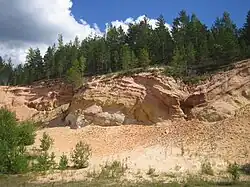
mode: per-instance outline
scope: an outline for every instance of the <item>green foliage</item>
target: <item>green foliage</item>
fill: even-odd
[[[34,123],[30,122],[31,121],[26,121],[24,122],[20,122],[20,125],[18,127],[18,134],[20,135],[18,135],[20,139],[19,140],[21,143],[22,141],[25,146],[34,144],[35,140],[36,133],[35,132],[36,129]]]
[[[168,74],[175,77],[189,79],[188,77],[202,76],[207,73],[214,73],[216,69],[221,69],[222,66],[231,64],[236,61],[250,57],[250,11],[247,13],[246,20],[242,28],[237,29],[228,12],[224,12],[222,16],[216,19],[211,28],[209,28],[194,14],[190,15],[183,9],[174,20],[171,32],[161,14],[157,20],[155,29],[149,23],[149,19],[146,17],[138,23],[132,23],[129,25],[128,32],[125,33],[121,27],[117,28],[112,25],[108,27],[107,32],[104,37],[92,36],[81,41],[76,36],[73,41],[65,43],[61,34],[58,37],[57,44],[49,46],[44,56],[42,56],[39,48],[34,49],[30,48],[26,57],[26,63],[14,67],[11,59],[7,60],[0,58],[0,84],[7,85],[11,85],[30,84],[34,82],[45,78],[49,79],[54,78],[64,78],[77,87],[82,85],[82,80],[84,75],[99,75],[109,73],[129,70],[133,68],[146,68],[151,65],[169,65]]]
[[[76,144],[75,148],[71,154],[71,160],[73,163],[75,168],[79,169],[88,167],[89,163],[89,158],[91,155],[91,149],[89,145],[81,141]]]
[[[85,69],[86,65],[85,67],[86,59],[82,56],[81,55],[80,60],[78,60],[76,59],[73,63],[71,68],[67,71],[67,79],[77,87],[81,85],[83,82],[83,76]]]
[[[214,59],[217,60],[223,59],[229,61],[229,63],[238,57],[240,51],[238,38],[237,33],[236,25],[233,23],[228,12],[224,12],[222,17],[217,19],[214,24],[211,30],[214,40],[213,39],[213,44],[211,47],[211,54]]]
[[[50,155],[48,151],[50,149],[53,144],[54,140],[46,133],[44,131],[42,138],[43,139],[40,139],[41,144],[40,145],[41,151],[39,155],[37,157],[35,161],[35,163],[33,163],[33,170],[36,171],[42,171],[44,172],[50,169],[52,169],[56,168],[55,158],[55,154],[53,151]]]
[[[148,51],[144,48],[142,49],[140,49],[139,52],[138,58],[140,67],[141,67],[145,68],[149,66],[150,62]]]
[[[126,70],[130,69],[131,59],[131,51],[127,45],[123,45],[121,48],[121,57],[122,69],[126,71]]]
[[[28,171],[28,163],[29,161],[26,152],[25,146],[30,145],[34,143],[35,133],[32,122],[25,122],[19,123],[16,121],[14,113],[8,111],[7,109],[1,108],[0,111],[0,148],[1,152],[0,157],[0,173],[12,173],[10,174],[22,173]]]
[[[238,181],[240,176],[240,169],[239,165],[235,162],[235,163],[232,164],[232,163],[229,164],[227,169],[228,173],[230,173],[233,180],[234,181]]]
[[[63,154],[60,158],[59,164],[59,168],[60,170],[64,170],[68,168],[68,160],[67,156]]]
[[[114,161],[110,163],[106,163],[105,166],[104,165],[101,169],[100,175],[99,173],[98,178],[104,178],[108,179],[113,178],[119,178],[124,175],[125,171],[127,170],[127,166],[123,163],[119,161],[115,161],[117,160]]]
[[[44,131],[42,138],[43,139],[40,139],[41,144],[40,145],[41,150],[44,151],[44,152],[49,150],[53,144],[54,140],[45,132]]]
[[[56,167],[55,159],[55,155],[53,151],[50,155],[47,151],[43,151],[37,158],[36,161],[37,162],[33,164],[33,170],[36,171],[40,171],[44,172],[50,169],[55,169]]]

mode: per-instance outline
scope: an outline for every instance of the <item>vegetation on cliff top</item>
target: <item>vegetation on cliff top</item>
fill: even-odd
[[[42,56],[39,48],[34,49],[30,48],[27,55],[25,64],[20,64],[16,67],[13,67],[11,59],[4,61],[0,57],[0,84],[9,85],[29,84],[35,81],[43,79],[60,78],[66,76],[69,81],[77,85],[81,84],[82,75],[97,75],[126,70],[140,67],[144,68],[153,65],[168,65],[166,72],[170,75],[185,78],[204,74],[219,69],[224,66],[228,67],[232,62],[250,57],[250,11],[248,12],[244,26],[238,29],[231,19],[229,12],[224,12],[222,16],[216,19],[211,28],[208,28],[195,14],[189,15],[183,9],[173,21],[171,32],[166,26],[165,21],[163,16],[159,16],[157,23],[157,28],[153,29],[149,24],[147,18],[139,23],[130,24],[127,34],[120,28],[116,28],[111,25],[104,37],[89,37],[82,41],[77,37],[72,41],[68,43],[64,43],[62,35],[59,34],[58,43],[48,47],[45,55]]]

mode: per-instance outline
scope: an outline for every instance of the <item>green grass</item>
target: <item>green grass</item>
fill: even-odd
[[[213,182],[208,182],[196,179],[190,179],[187,183],[183,184],[179,184],[175,182],[170,183],[156,182],[140,182],[134,183],[126,181],[121,182],[119,179],[112,178],[112,179],[97,178],[90,181],[84,181],[76,182],[76,181],[64,183],[57,182],[57,183],[36,184],[32,183],[28,183],[29,179],[31,179],[31,177],[18,176],[14,176],[0,175],[0,186],[9,187],[85,187],[83,186],[90,187],[96,187],[109,186],[114,187],[118,186],[131,187],[249,187],[250,185],[250,181],[248,182],[221,182],[217,183]]]

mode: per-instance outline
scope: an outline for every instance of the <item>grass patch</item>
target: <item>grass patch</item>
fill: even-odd
[[[175,182],[165,183],[161,181],[150,181],[134,182],[124,181],[118,180],[114,178],[95,178],[92,180],[65,182],[58,182],[41,184],[29,183],[28,181],[33,179],[35,177],[18,175],[13,176],[7,175],[0,175],[0,182],[1,186],[8,187],[49,187],[85,187],[97,187],[108,186],[115,187],[119,186],[130,187],[249,187],[250,185],[250,181],[237,182],[227,181],[215,182],[207,181],[203,180],[198,177],[190,177],[184,182],[179,183]]]
[[[202,163],[201,166],[201,173],[203,174],[210,175],[214,175],[214,171],[213,171],[211,163],[208,161],[206,161]]]
[[[118,178],[122,177],[127,169],[128,169],[126,164],[123,163],[119,161],[114,161],[110,163],[106,163],[103,167],[102,165],[101,171],[98,176],[97,178],[102,179],[111,179]]]
[[[240,177],[240,167],[239,166],[236,162],[232,164],[231,163],[229,164],[227,170],[228,172],[231,176],[233,181],[238,181]]]

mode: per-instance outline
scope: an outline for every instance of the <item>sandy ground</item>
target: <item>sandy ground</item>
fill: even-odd
[[[100,127],[90,126],[80,129],[75,130],[64,127],[48,128],[37,132],[37,138],[34,146],[39,147],[39,140],[42,136],[43,132],[47,132],[54,140],[54,144],[51,150],[56,153],[57,161],[62,153],[69,155],[77,142],[82,140],[91,145],[92,151],[89,168],[75,171],[67,171],[63,173],[54,173],[40,178],[39,180],[45,182],[48,180],[51,181],[65,180],[69,181],[76,180],[83,180],[89,172],[100,169],[100,165],[116,160],[120,161],[128,166],[128,171],[130,178],[134,176],[139,172],[147,178],[146,174],[150,168],[154,168],[156,173],[196,173],[200,171],[202,163],[208,158],[213,167],[214,171],[219,172],[226,169],[227,163],[225,160],[217,157],[208,157],[205,155],[193,154],[189,151],[183,152],[182,148],[169,144],[167,145],[162,143],[162,136],[168,127],[162,125],[160,126],[148,126],[128,125],[130,126],[110,127]]]

